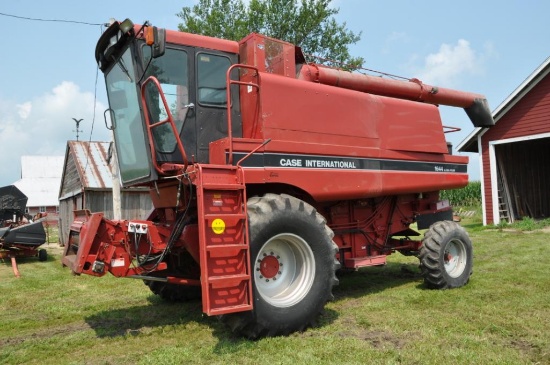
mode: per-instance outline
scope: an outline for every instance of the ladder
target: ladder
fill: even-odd
[[[252,289],[246,203],[246,195],[243,172],[240,166],[220,165],[205,165],[197,164],[198,170],[196,186],[197,192],[199,239],[203,312],[209,315],[217,315],[252,310]]]
[[[499,217],[500,221],[504,221],[507,223],[514,223],[514,217],[511,211],[512,206],[511,205],[510,196],[506,179],[506,176],[504,172],[504,166],[500,158],[498,161],[497,174],[497,191],[498,201]]]

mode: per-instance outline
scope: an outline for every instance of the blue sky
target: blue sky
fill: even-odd
[[[340,9],[337,19],[355,32],[362,32],[362,40],[351,48],[352,55],[365,57],[365,67],[407,77],[417,77],[426,83],[485,94],[493,110],[550,55],[549,1],[538,0],[504,1],[392,1],[336,0],[331,3]],[[101,31],[100,26],[61,22],[30,21],[0,15],[0,33],[2,37],[2,57],[0,71],[0,153],[0,186],[11,184],[20,178],[20,156],[25,155],[64,155],[67,139],[75,139],[75,125],[72,118],[82,119],[80,140],[110,140],[110,132],[104,127],[103,114],[107,104],[102,73],[98,75],[94,57],[95,45]],[[121,0],[79,2],[66,0],[20,0],[0,2],[0,13],[32,18],[68,20],[98,24],[108,22],[110,18],[123,19],[127,17],[138,23],[148,20],[158,27],[176,29],[180,19],[176,15],[182,7],[196,4],[193,0],[165,0],[148,2]],[[443,124],[461,127],[462,131],[448,135],[448,139],[456,146],[474,129],[461,109],[442,107]],[[472,179],[479,179],[477,156],[469,154],[471,161],[469,169]]]

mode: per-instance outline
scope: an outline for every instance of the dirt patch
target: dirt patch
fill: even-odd
[[[539,346],[528,341],[520,339],[514,339],[510,341],[510,345],[526,355],[535,363],[539,364],[545,363],[549,363],[550,357],[550,353],[546,352]]]
[[[344,338],[354,338],[365,341],[369,343],[375,348],[379,349],[386,348],[390,348],[399,349],[403,348],[406,343],[406,341],[391,334],[386,332],[380,331],[355,330],[353,331],[342,331],[337,333],[337,336]]]
[[[47,338],[61,334],[72,333],[77,331],[81,331],[90,330],[91,328],[88,324],[84,323],[74,323],[66,325],[46,328],[23,335],[25,336],[20,336],[2,339],[0,339],[0,348],[8,345],[15,346],[27,341],[39,340],[45,338]]]
[[[406,345],[407,341],[389,332],[376,330],[371,330],[367,328],[368,324],[363,327],[358,323],[356,319],[348,318],[343,318],[341,321],[346,330],[342,330],[329,334],[341,338],[350,338],[364,341],[368,343],[373,347],[379,349],[386,348],[401,349]],[[303,337],[325,337],[327,334],[312,331],[308,331],[298,334]]]

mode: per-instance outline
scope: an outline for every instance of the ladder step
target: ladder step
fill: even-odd
[[[242,304],[240,305],[230,306],[218,308],[214,308],[210,310],[210,315],[220,315],[224,314],[231,313],[246,311],[252,310],[252,305],[250,304]]]
[[[206,221],[210,221],[216,219],[228,220],[229,221],[241,220],[246,218],[246,215],[243,213],[233,213],[223,214],[225,213],[219,214],[215,214],[217,213],[211,214],[212,213],[208,214],[204,215]]]
[[[232,251],[239,250],[244,250],[248,249],[248,245],[247,244],[243,242],[242,244],[229,244],[209,245],[206,247],[206,251],[220,253],[227,250],[234,250]]]
[[[246,274],[239,274],[235,275],[230,275],[210,276],[207,281],[211,284],[217,285],[225,287],[226,286],[234,286],[238,284],[244,280],[250,280],[250,275]]]
[[[208,183],[210,184],[204,184],[203,187],[204,190],[244,190],[244,185],[235,183],[236,184],[214,184]]]

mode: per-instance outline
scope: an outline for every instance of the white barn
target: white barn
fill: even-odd
[[[63,169],[64,156],[21,156],[21,179],[12,184],[22,191],[28,198],[26,212],[32,215],[39,213],[48,213],[48,221],[57,222],[57,218],[59,207],[58,195]]]

